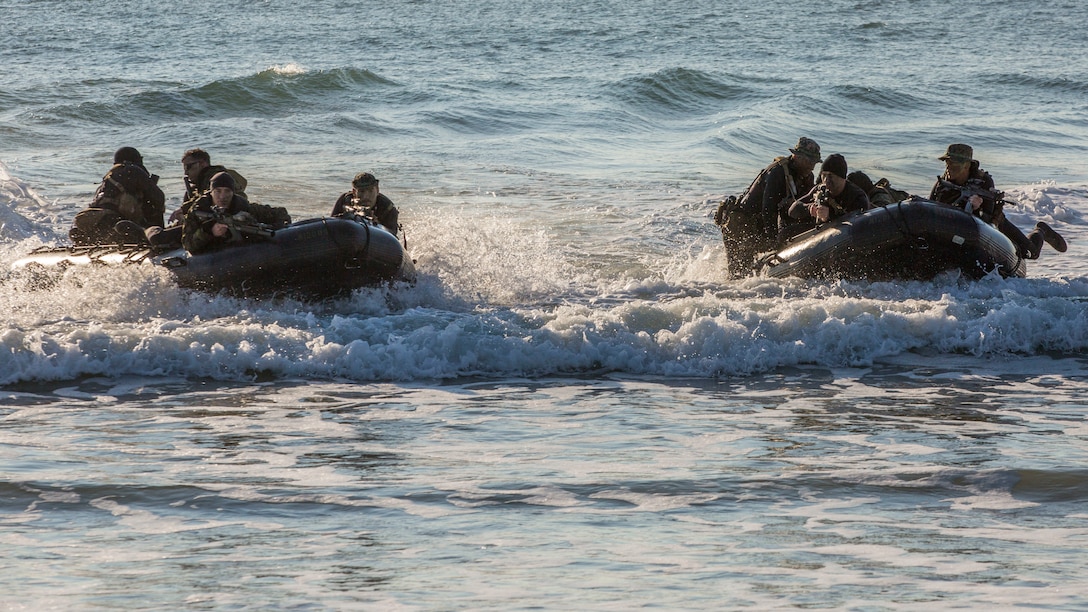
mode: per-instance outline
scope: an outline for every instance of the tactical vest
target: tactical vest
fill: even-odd
[[[762,195],[763,189],[758,189],[760,202],[754,202],[751,196],[752,191],[764,186],[770,172],[780,165],[783,169],[789,195],[787,199],[791,202],[799,197],[796,183],[793,176],[789,170],[789,156],[777,156],[772,163],[763,169],[739,197],[731,196],[720,202],[715,215],[715,223],[723,227],[732,211],[740,211],[747,215],[757,215],[762,205]],[[777,204],[781,208],[781,202]]]
[[[789,156],[778,156],[770,165],[763,169],[737,201],[738,208],[750,214],[757,214],[762,206],[762,195],[768,175],[777,167],[782,167],[786,181],[789,202],[795,201],[799,196],[795,180],[789,169]],[[760,195],[759,202],[752,202],[751,193],[758,186],[763,188],[757,190]],[[782,202],[776,203],[780,207]]]
[[[126,164],[116,164],[106,173],[97,191],[92,204],[93,207],[112,210],[120,214],[123,219],[143,219],[142,200],[143,193],[132,193],[115,178],[114,174],[125,168]]]

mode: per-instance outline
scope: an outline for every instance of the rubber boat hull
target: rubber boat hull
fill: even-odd
[[[957,208],[916,197],[904,201],[848,216],[795,237],[781,250],[764,259],[763,272],[772,277],[792,276],[813,279],[928,280],[945,271],[958,270],[969,278],[978,279],[995,272],[1006,278],[1026,276],[1027,266],[1011,241],[993,226]]]
[[[400,241],[392,234],[378,225],[337,218],[317,218],[300,221],[276,231],[272,237],[195,255],[180,249],[158,251],[136,246],[65,247],[40,249],[13,263],[14,269],[35,267],[60,268],[75,265],[116,265],[137,264],[162,266],[170,270],[181,287],[213,292],[226,291],[235,295],[256,296],[286,294],[321,297],[331,296],[358,288],[396,281],[412,281],[415,277],[414,265]]]

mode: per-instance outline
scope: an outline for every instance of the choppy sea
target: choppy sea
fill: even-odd
[[[0,0],[0,332],[0,609],[591,610],[664,609],[1088,609],[1088,144],[1088,5],[1082,2],[897,0],[753,3],[686,0],[187,2]],[[318,303],[283,298],[259,301],[179,290],[165,271],[70,269],[50,288],[31,287],[9,264],[36,246],[60,244],[120,146],[136,146],[167,195],[168,211],[181,204],[181,152],[197,145],[248,179],[251,199],[288,208],[297,219],[326,214],[356,172],[372,171],[398,208],[420,280]],[[947,143],[966,142],[1012,201],[1008,216],[1025,230],[1044,219],[1069,240],[1067,254],[1046,250],[1024,279],[940,277],[931,282],[885,283],[728,278],[712,211],[801,136],[912,193],[928,193]]]

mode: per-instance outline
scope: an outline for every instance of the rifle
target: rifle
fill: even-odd
[[[214,211],[197,210],[193,211],[202,222],[211,221],[225,225],[234,233],[246,236],[254,236],[264,238],[272,238],[275,234],[275,230],[270,226],[257,222],[250,213],[243,211],[233,215],[229,215]]]
[[[360,209],[353,207],[347,207],[344,211],[342,218],[354,221],[360,223],[373,224],[371,225],[377,224],[377,220],[364,209]]]
[[[183,177],[183,181],[185,186],[185,194],[184,196],[186,201],[192,199],[200,194],[198,187],[190,179],[187,175]]]
[[[372,224],[378,224],[376,207],[371,207],[359,204],[359,200],[353,198],[343,209],[343,217],[359,222],[368,222]]]
[[[830,191],[825,185],[818,186],[814,195],[814,202],[818,205],[827,206],[831,212],[829,219],[841,216],[845,213],[840,204],[831,196]]]
[[[965,207],[968,200],[974,195],[978,195],[985,200],[989,199],[995,202],[1000,202],[1004,203],[1004,192],[991,188],[985,187],[979,179],[970,179],[963,185],[958,185],[942,177],[938,176],[938,180],[939,184],[942,188],[959,191],[961,195],[952,205],[959,207]]]
[[[969,204],[971,197],[977,195],[982,198],[983,204],[980,208],[980,216],[986,221],[996,225],[1003,216],[1003,207],[1006,202],[1004,192],[984,186],[979,179],[970,179],[963,185],[958,185],[938,175],[938,184],[944,189],[960,191],[960,195],[952,205],[959,208],[970,214],[974,213]]]

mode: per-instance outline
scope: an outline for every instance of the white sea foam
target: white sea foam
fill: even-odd
[[[281,64],[272,66],[268,69],[278,74],[291,75],[305,74],[308,70],[300,64],[292,62],[293,63]]]
[[[185,292],[172,286],[168,272],[135,267],[115,270],[72,269],[60,276],[51,287],[33,288],[19,275],[8,276],[0,302],[8,322],[2,335],[5,380],[61,379],[88,374],[121,373],[144,375],[237,377],[264,370],[278,375],[375,380],[446,378],[486,373],[510,375],[605,369],[640,373],[699,376],[763,371],[789,365],[864,366],[913,351],[974,354],[985,357],[1079,351],[1088,346],[1088,305],[1080,296],[1088,294],[1087,278],[962,281],[891,284],[744,281],[732,287],[664,285],[665,298],[645,294],[591,301],[575,295],[556,305],[505,306],[516,296],[540,299],[539,288],[531,283],[519,287],[474,275],[466,286],[455,282],[437,290],[430,282],[416,288],[359,291],[350,301],[314,306],[288,301],[261,304]],[[20,255],[25,242],[5,247],[5,263]],[[359,314],[335,312],[346,305]],[[420,305],[389,310],[396,303]],[[495,305],[481,292],[492,291]]]
[[[24,182],[13,177],[0,159],[0,241],[6,244],[15,241],[22,241],[34,236],[45,241],[57,238],[51,226],[57,221],[56,215],[49,211],[50,205],[30,186]]]

